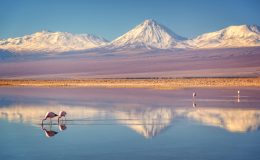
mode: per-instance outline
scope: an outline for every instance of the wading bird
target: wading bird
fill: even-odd
[[[237,101],[239,104],[240,100],[240,90],[238,90],[237,93]]]
[[[196,96],[196,92],[193,92],[193,100],[194,100]]]
[[[59,124],[59,119],[63,117],[65,118],[65,117],[67,113],[64,111],[60,111],[59,114],[58,118],[58,122]]]
[[[48,117],[50,119],[50,123],[52,123],[51,119],[57,116],[59,116],[53,112],[47,112],[43,120],[42,119],[42,124],[43,126],[43,121],[45,121]]]

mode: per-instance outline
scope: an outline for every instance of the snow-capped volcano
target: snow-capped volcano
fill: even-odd
[[[221,30],[215,32],[207,33],[206,33],[195,38],[194,39],[185,41],[184,44],[185,44],[193,48],[217,48],[238,47],[245,47],[256,46],[260,46],[260,27],[259,27],[255,25],[241,25],[237,26],[230,26]]]
[[[9,50],[9,51],[18,52],[58,52],[75,51],[88,49],[98,47],[107,44],[106,40],[102,38],[87,34],[73,34],[66,32],[58,32],[40,31],[42,32],[37,32],[33,34],[24,36],[23,37],[11,38],[4,40],[0,40],[0,49]]]
[[[185,40],[185,38],[178,35],[171,31],[167,28],[157,23],[156,21],[152,20],[146,20],[141,24],[140,24],[128,32],[111,42],[109,46],[113,48],[149,48],[168,49],[173,47],[179,42]]]

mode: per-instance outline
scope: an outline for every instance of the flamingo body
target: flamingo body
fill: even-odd
[[[66,116],[67,113],[64,111],[60,111],[59,114],[58,121],[59,123],[59,119]]]
[[[46,120],[48,118],[53,118],[57,116],[59,116],[53,112],[47,112],[44,118]]]
[[[59,114],[60,119],[61,117],[65,117],[67,113],[64,111],[60,111]]]
[[[57,116],[59,116],[53,112],[47,112],[45,115],[44,120],[43,118],[42,123],[43,125],[43,121],[49,118],[51,122],[51,118],[53,118]]]

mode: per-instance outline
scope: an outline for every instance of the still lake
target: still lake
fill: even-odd
[[[233,160],[260,160],[260,88],[240,88],[240,99],[238,97],[236,88],[192,89],[166,90],[140,89],[113,89],[91,88],[11,88],[5,87],[0,89],[0,160],[41,160],[45,159],[66,160],[88,159],[103,160],[125,160],[129,159],[142,160],[190,159],[213,160],[226,159]],[[62,110],[67,112],[66,118],[59,125],[54,117],[51,125],[48,119],[41,126],[41,122],[46,112],[51,111],[57,113]],[[192,98],[192,94],[195,90],[197,95],[194,101]]]

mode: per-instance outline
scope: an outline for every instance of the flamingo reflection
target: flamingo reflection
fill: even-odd
[[[59,130],[62,131],[66,130],[67,128],[68,127],[64,124],[59,124]]]
[[[193,104],[193,108],[196,108],[197,105],[194,101]]]
[[[57,133],[58,135],[58,132],[51,130],[51,126],[49,130],[48,130],[42,126],[42,130],[43,130],[47,138],[48,137],[49,138],[55,136]]]

